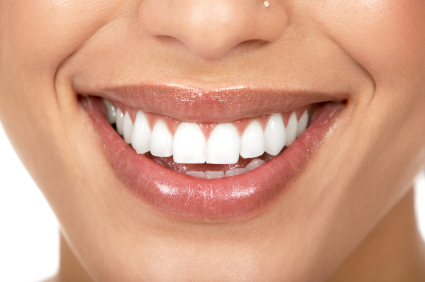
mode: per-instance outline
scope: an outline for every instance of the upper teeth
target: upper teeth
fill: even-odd
[[[206,153],[207,151],[205,138],[198,124],[194,123],[188,123],[182,122],[179,126],[174,136],[173,149],[173,158],[176,163],[206,163]]]
[[[298,121],[295,112],[292,113],[285,128],[281,113],[271,114],[264,130],[259,122],[254,119],[245,129],[241,137],[234,123],[222,123],[215,126],[207,141],[198,123],[181,122],[173,136],[164,122],[159,119],[151,130],[147,117],[141,110],[137,112],[134,125],[128,112],[122,113],[120,109],[113,106],[110,101],[103,99],[105,105],[108,123],[116,123],[117,132],[122,135],[127,143],[131,143],[137,154],[143,154],[149,152],[153,155],[159,157],[172,157],[176,163],[199,163],[222,164],[234,164],[238,162],[239,155],[245,158],[254,158],[266,153],[275,156],[280,153],[283,148],[292,144],[307,128],[308,118],[308,111],[306,110]],[[238,175],[239,171],[228,172]]]

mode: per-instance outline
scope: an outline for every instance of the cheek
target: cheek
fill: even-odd
[[[109,1],[105,4],[100,1],[91,1],[79,0],[65,1],[42,0],[36,1],[26,0],[0,1],[0,115],[11,139],[21,158],[25,159],[36,153],[27,148],[33,148],[35,143],[39,144],[38,148],[46,148],[49,142],[53,143],[58,136],[60,131],[52,129],[60,127],[59,108],[56,97],[55,80],[56,71],[62,62],[74,52],[95,33],[95,31],[108,21],[119,1]]]
[[[360,118],[369,122],[365,126],[373,126],[369,132],[370,142],[391,143],[391,152],[399,152],[401,160],[404,156],[402,152],[411,152],[415,155],[413,147],[419,150],[420,143],[425,144],[425,129],[420,120],[425,120],[425,97],[424,93],[425,87],[425,1],[409,0],[390,1],[386,0],[349,0],[345,1],[327,0],[320,5],[309,4],[311,14],[320,27],[327,35],[331,39],[356,61],[370,76],[374,83],[375,90],[368,99],[363,95],[358,95],[363,101],[363,111]],[[414,146],[407,147],[415,142]]]
[[[112,15],[117,14],[117,6],[119,1],[109,1],[105,4],[98,1],[86,1],[82,0],[68,1],[42,0],[38,1],[24,0],[16,0],[2,3],[3,12],[0,12],[1,20],[1,27],[3,31],[1,43],[2,53],[2,62],[19,69],[36,73],[40,71],[44,73],[48,71],[54,74],[60,63],[73,53],[101,27],[110,20]]]
[[[318,5],[313,3],[309,6],[313,8],[316,19],[325,30],[324,30],[335,43],[339,45],[370,73],[378,87],[382,83],[392,83],[395,74],[399,76],[397,83],[400,83],[400,78],[410,82],[413,76],[418,75],[419,71],[424,71],[425,45],[425,1],[409,0],[392,1],[384,0],[349,0],[345,1],[327,0]]]

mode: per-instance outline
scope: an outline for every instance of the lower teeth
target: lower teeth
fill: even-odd
[[[162,166],[173,170],[177,172],[186,174],[194,177],[210,179],[228,177],[239,175],[250,171],[264,164],[269,160],[270,160],[274,157],[266,153],[261,158],[252,159],[247,165],[237,164],[230,166],[223,167],[222,169],[212,170],[202,170],[202,166],[209,166],[208,164],[204,165],[200,164],[196,165],[196,170],[191,167],[187,167],[187,165],[176,164],[171,160],[167,161],[164,159],[153,157],[149,154],[145,156],[149,157]],[[219,166],[218,164],[214,166]]]

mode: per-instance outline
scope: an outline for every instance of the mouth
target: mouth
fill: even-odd
[[[253,218],[265,211],[293,185],[320,146],[343,106],[342,101],[331,101],[326,95],[294,94],[266,93],[260,90],[250,91],[238,89],[209,92],[185,88],[151,86],[142,88],[118,88],[82,95],[82,104],[90,116],[109,163],[122,183],[138,198],[155,209],[171,217],[196,220],[218,221]]]

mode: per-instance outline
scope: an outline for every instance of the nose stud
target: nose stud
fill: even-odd
[[[270,5],[271,4],[267,1],[266,1],[263,3],[266,8],[268,8]]]

